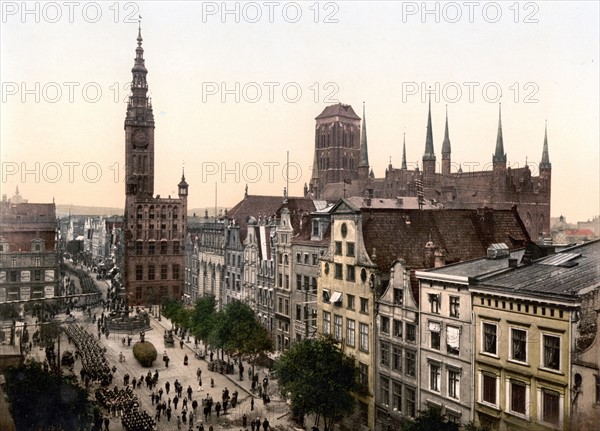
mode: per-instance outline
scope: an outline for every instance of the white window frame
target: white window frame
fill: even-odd
[[[527,382],[519,381],[514,379],[506,378],[506,408],[506,412],[514,416],[529,420],[530,416],[530,407],[531,403],[530,394],[530,386]],[[511,401],[512,397],[512,389],[511,382],[518,382],[525,386],[525,414],[518,412],[511,410],[512,405]]]
[[[346,319],[346,344],[351,347],[356,347],[355,339],[356,329],[356,321],[353,319]],[[351,331],[351,335],[350,337],[350,333]],[[349,323],[352,322],[352,324]]]
[[[435,362],[429,362],[428,365],[429,379],[428,377],[429,383],[428,389],[432,392],[439,393],[441,393],[441,363]],[[433,389],[432,386],[432,366],[437,367],[438,371],[436,380],[436,385],[437,389]]]
[[[552,388],[542,387],[538,387],[537,391],[538,393],[538,417],[540,423],[551,428],[558,429],[562,429],[564,424],[564,404],[565,406],[564,394]],[[558,408],[559,416],[558,425],[543,421],[543,393],[544,389],[549,391],[559,393],[559,404]]]
[[[563,343],[562,342],[562,338],[561,334],[549,332],[540,332],[540,368],[548,372],[562,374],[562,347]],[[559,339],[559,350],[558,361],[559,359],[558,369],[550,368],[545,366],[544,338],[546,336],[554,337]]]
[[[484,374],[490,375],[494,373],[486,372],[480,369],[479,374],[479,402],[484,405],[489,406],[495,409],[499,409],[500,397],[499,388],[500,390],[500,383],[499,379],[500,379],[498,375],[494,374],[496,381],[495,390],[496,388],[495,400],[496,398],[496,405],[484,400]]]
[[[460,401],[460,395],[461,381],[462,375],[461,371],[453,367],[448,367],[447,370],[447,390],[448,398],[455,400]],[[458,377],[458,379],[456,387],[456,395],[455,397],[451,396],[450,391],[450,373],[455,373]]]
[[[480,352],[481,354],[493,357],[498,358],[498,328],[499,326],[497,322],[485,320],[482,320],[480,325],[481,341]],[[487,352],[485,349],[485,333],[484,328],[485,324],[494,325],[496,328],[496,336],[495,349],[496,353]]]
[[[331,313],[328,311],[323,310],[323,332],[326,336],[331,334]],[[327,315],[327,320],[326,318]]]
[[[529,358],[528,352],[529,342],[529,332],[527,328],[516,326],[509,326],[509,340],[510,344],[509,349],[509,361],[514,362],[520,364],[528,364]],[[514,358],[513,341],[513,330],[517,330],[525,332],[525,361]]]

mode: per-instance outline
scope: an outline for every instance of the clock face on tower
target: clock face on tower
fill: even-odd
[[[132,140],[134,147],[136,147],[145,148],[148,144],[148,139],[145,131],[140,129],[136,130],[134,130],[132,134]]]

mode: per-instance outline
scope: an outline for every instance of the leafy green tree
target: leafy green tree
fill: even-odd
[[[82,388],[78,386],[74,376],[60,376],[44,371],[38,362],[30,362],[6,370],[6,391],[10,400],[13,419],[18,430],[27,430],[57,428],[67,431],[74,431],[89,428],[91,408],[87,392]]]
[[[55,342],[61,334],[61,329],[59,323],[55,321],[48,321],[50,322],[45,322],[40,325],[40,336],[45,347],[49,347],[53,346]]]
[[[442,413],[441,407],[435,406],[429,406],[426,410],[420,411],[415,421],[405,421],[403,424],[402,431],[429,431],[433,430],[440,431],[459,431],[461,425],[448,420]]]
[[[240,333],[244,334],[244,338],[239,340],[238,352],[241,356],[246,357],[249,362],[252,363],[252,375],[255,371],[255,361],[260,354],[273,351],[273,341],[267,330],[256,320],[251,323],[247,323],[247,326],[241,329]]]
[[[223,310],[217,313],[213,322],[213,326],[209,338],[211,345],[222,351],[222,358],[224,351],[230,354],[239,354],[243,344],[253,331],[254,326],[257,322],[253,310],[247,305],[239,301],[233,301],[226,305]]]
[[[293,344],[289,350],[283,353],[275,365],[275,370],[281,390],[283,395],[290,398],[293,409],[308,414],[315,414],[317,425],[322,415],[326,429],[333,429],[333,424],[354,411],[355,400],[352,394],[357,388],[357,370],[353,359],[344,355],[336,343],[331,337],[316,339],[306,339]]]
[[[190,321],[192,332],[197,339],[202,340],[206,347],[210,334],[213,329],[216,312],[216,300],[214,296],[206,296],[198,299],[195,304],[190,316]]]

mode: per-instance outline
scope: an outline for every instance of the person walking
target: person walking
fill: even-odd
[[[217,417],[218,418],[219,418],[221,409],[221,403],[217,401],[216,406],[215,404],[215,409]]]
[[[269,422],[266,417],[262,423],[263,429],[263,431],[268,431],[269,429]]]

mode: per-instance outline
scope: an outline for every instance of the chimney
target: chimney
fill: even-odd
[[[396,197],[396,205],[399,207],[403,207],[403,198],[401,197]]]
[[[434,251],[434,267],[437,268],[441,267],[445,265],[445,254],[444,250],[438,249]]]
[[[518,265],[518,259],[514,258],[509,258],[508,261],[508,266],[511,268],[516,268]]]
[[[366,206],[371,206],[371,204],[373,196],[373,190],[372,188],[368,188],[367,191],[367,195]]]

